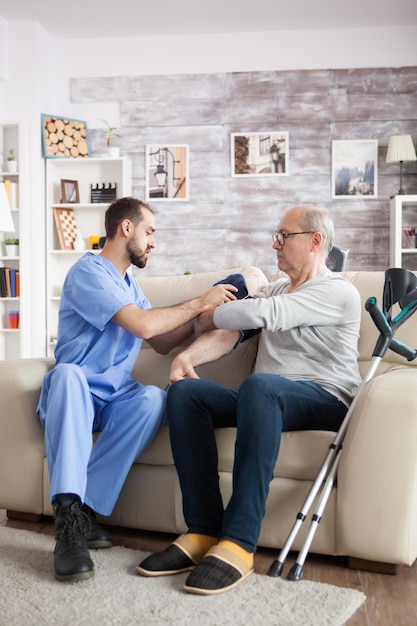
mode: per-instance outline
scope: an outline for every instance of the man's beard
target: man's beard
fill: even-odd
[[[138,253],[129,243],[127,246],[127,250],[131,264],[139,268],[143,268],[145,267],[147,262],[147,258],[145,257],[145,253],[139,254]]]

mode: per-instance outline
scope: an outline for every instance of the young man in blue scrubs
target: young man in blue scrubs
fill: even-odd
[[[40,419],[45,431],[45,442],[50,480],[50,496],[54,507],[56,544],[54,552],[55,577],[62,581],[72,581],[91,577],[95,571],[87,548],[107,548],[111,546],[110,536],[97,523],[95,512],[107,516],[111,514],[132,463],[149,445],[158,430],[166,421],[166,393],[154,385],[145,386],[132,379],[131,373],[144,338],[158,352],[165,354],[193,333],[193,321],[196,316],[235,298],[233,285],[218,284],[199,297],[178,305],[161,309],[153,309],[137,282],[127,271],[130,266],[144,267],[154,246],[155,220],[151,207],[132,196],[114,200],[105,214],[106,242],[100,254],[87,253],[70,268],[63,286],[59,314],[58,338],[55,353],[56,365],[44,378],[38,408]],[[93,431],[101,433],[93,446]]]

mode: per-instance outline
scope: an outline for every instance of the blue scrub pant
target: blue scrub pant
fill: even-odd
[[[168,414],[172,449],[182,491],[184,516],[190,532],[204,534],[232,540],[251,552],[255,552],[269,488],[278,454],[282,432],[300,430],[328,430],[337,431],[347,411],[347,407],[335,397],[314,383],[290,380],[273,374],[257,373],[247,378],[237,390],[199,379],[185,379],[172,385],[168,393]],[[233,492],[225,511],[219,487],[218,462],[215,427],[237,427],[233,473]]]
[[[38,408],[41,422],[45,430],[45,443],[50,479],[50,493],[51,501],[59,493],[73,493],[98,513],[105,515],[111,514],[127,475],[136,457],[146,449],[159,429],[166,421],[166,392],[155,386],[144,386],[132,381],[126,392],[106,401],[92,395],[82,367],[72,364],[58,364],[45,376]],[[93,447],[93,435],[96,430],[101,432]]]

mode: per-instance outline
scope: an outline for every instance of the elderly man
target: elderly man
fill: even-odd
[[[325,262],[334,240],[333,223],[326,212],[314,206],[295,206],[284,215],[272,237],[279,268],[288,275],[271,284],[259,296],[223,304],[213,312],[202,314],[199,319],[200,330],[206,331],[173,361],[170,376],[173,383],[168,394],[168,409],[172,448],[182,490],[184,515],[189,531],[163,551],[147,557],[136,569],[140,574],[150,576],[166,575],[191,570],[184,587],[188,593],[215,594],[233,588],[251,574],[266,501],[283,431],[320,429],[338,430],[360,382],[357,364],[357,348],[361,310],[359,293],[347,280],[327,269]],[[232,349],[254,329],[260,329],[258,353],[254,373],[243,381],[239,389],[229,389],[197,377],[194,367],[218,358]],[[224,510],[219,488],[215,428],[237,426],[232,497]]]

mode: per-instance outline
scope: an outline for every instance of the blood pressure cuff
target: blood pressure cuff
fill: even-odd
[[[220,284],[231,284],[237,288],[239,292],[233,292],[237,299],[242,299],[246,298],[249,294],[245,277],[241,274],[235,273],[237,274],[230,274],[225,278],[214,283],[213,286]]]
[[[233,292],[237,299],[246,299],[253,298],[249,294],[245,277],[241,274],[235,273],[237,274],[230,274],[225,278],[214,283],[213,286],[220,284],[231,284],[239,290],[237,292]],[[248,330],[240,330],[241,335],[239,339],[236,343],[234,347],[235,348],[243,342],[259,333],[262,329],[252,329]]]

